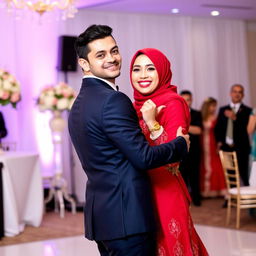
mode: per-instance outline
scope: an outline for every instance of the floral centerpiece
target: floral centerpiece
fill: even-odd
[[[11,104],[15,109],[17,104],[21,99],[20,86],[20,85],[16,78],[8,72],[2,69],[0,69],[0,104],[4,106],[8,104]]]
[[[59,111],[70,110],[75,99],[75,91],[67,84],[63,82],[59,82],[57,85],[53,86],[48,86],[44,88],[41,92],[37,101],[40,111],[50,110],[55,111]]]

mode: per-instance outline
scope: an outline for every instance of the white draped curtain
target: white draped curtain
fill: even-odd
[[[156,48],[164,52],[171,61],[173,74],[172,83],[178,86],[179,91],[185,89],[191,90],[194,95],[194,108],[200,108],[202,102],[206,97],[211,96],[217,98],[220,105],[225,104],[229,101],[229,91],[231,84],[240,83],[245,86],[245,102],[249,104],[248,61],[246,35],[246,22],[239,20],[228,20],[216,18],[202,18],[141,14],[134,14],[80,10],[74,19],[63,21],[56,21],[53,15],[42,17],[40,22],[29,17],[16,21],[13,16],[8,15],[0,8],[1,19],[0,24],[0,32],[2,36],[0,51],[0,67],[8,70],[19,79],[22,87],[23,99],[16,111],[8,107],[1,107],[6,120],[9,132],[7,140],[18,142],[18,148],[22,150],[38,150],[41,156],[43,174],[51,169],[52,148],[50,131],[48,125],[50,113],[41,113],[36,109],[35,100],[38,96],[40,89],[46,85],[51,84],[63,79],[63,74],[56,71],[57,56],[57,44],[59,35],[72,35],[76,36],[85,30],[90,24],[106,24],[112,27],[123,58],[123,63],[121,76],[117,80],[120,90],[126,93],[132,99],[132,90],[129,79],[129,64],[133,54],[140,48],[149,47]],[[82,74],[80,70],[76,72],[67,74],[69,83],[78,93],[80,87]],[[69,158],[69,149],[63,154],[66,162]],[[66,175],[69,175],[69,164],[66,164]],[[65,148],[69,148],[66,143]]]
[[[120,48],[123,59],[122,73],[117,82],[122,90],[132,98],[132,90],[129,79],[129,64],[133,54],[140,48],[149,47],[156,48],[164,52],[172,63],[173,78],[172,83],[178,86],[178,90],[187,89],[191,90],[194,95],[194,107],[200,108],[202,102],[207,96],[212,96],[218,99],[221,105],[229,101],[229,90],[231,85],[235,83],[240,83],[244,85],[246,92],[245,102],[249,102],[248,62],[247,57],[246,26],[245,21],[208,18],[179,17],[142,14],[137,14],[115,13],[80,10],[76,18],[63,24],[61,33],[66,34],[77,35],[86,29],[86,27],[92,24],[108,24],[113,28],[115,37]],[[74,76],[74,85],[79,89],[80,83],[80,78]]]

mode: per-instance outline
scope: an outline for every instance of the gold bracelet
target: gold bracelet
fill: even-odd
[[[161,125],[157,122],[155,122],[152,128],[149,129],[150,133],[151,132],[157,131],[161,129]]]

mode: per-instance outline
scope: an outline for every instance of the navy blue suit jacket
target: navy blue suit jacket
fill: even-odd
[[[167,163],[179,161],[187,152],[187,147],[184,138],[180,137],[169,143],[154,147],[150,147],[140,129],[137,116],[130,99],[124,94],[114,90],[105,82],[96,78],[84,78],[79,94],[71,110],[69,118],[69,130],[72,141],[84,170],[88,177],[86,188],[85,221],[85,235],[88,239],[97,241],[121,238],[130,235],[154,230],[155,226],[154,213],[151,200],[151,194],[149,181],[146,170],[167,164]]]

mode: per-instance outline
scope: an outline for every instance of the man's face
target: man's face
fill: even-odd
[[[190,108],[192,104],[192,96],[188,94],[183,94],[185,95],[181,95],[188,105],[189,107]]]
[[[110,36],[104,38],[95,40],[89,43],[88,46],[90,50],[88,54],[88,60],[80,58],[79,60],[79,64],[83,69],[86,75],[93,75],[107,80],[113,83],[115,82],[115,78],[120,75],[121,63],[121,56],[119,53],[118,47],[114,39]]]
[[[234,103],[240,103],[242,100],[244,96],[244,92],[242,87],[238,86],[234,86],[231,90],[230,95],[231,97],[231,101]]]

